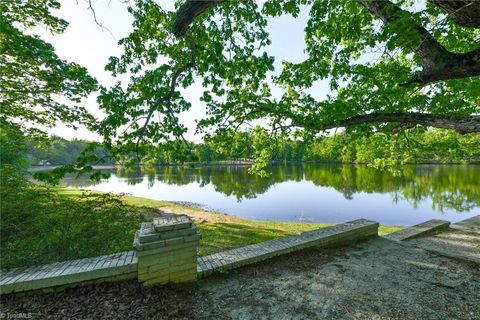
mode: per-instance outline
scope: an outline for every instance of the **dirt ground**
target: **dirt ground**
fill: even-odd
[[[19,316],[35,319],[257,319],[480,319],[480,270],[478,264],[442,255],[406,244],[400,244],[380,237],[351,247],[327,250],[308,250],[269,260],[259,264],[201,280],[196,285],[179,287],[160,287],[145,289],[135,281],[99,284],[69,289],[62,292],[37,294],[19,294],[2,297],[1,309],[3,318]]]

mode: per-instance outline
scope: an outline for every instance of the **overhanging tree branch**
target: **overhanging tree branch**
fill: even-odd
[[[401,127],[406,128],[412,127],[416,125],[421,125],[454,130],[461,134],[480,132],[480,116],[452,116],[436,115],[420,113],[370,113],[372,114],[360,115],[330,123],[320,123],[316,124],[299,122],[294,123],[295,126],[321,131],[331,129],[342,127],[349,127],[369,123],[398,123]]]
[[[403,86],[414,83],[423,85],[434,81],[480,76],[480,48],[464,53],[455,53],[449,51],[437,41],[427,29],[415,20],[412,13],[402,9],[390,0],[356,0],[374,15],[388,25],[396,26],[395,31],[403,41],[404,49],[412,51],[420,60],[423,70]],[[463,134],[475,132],[480,132],[480,116],[460,116],[438,115],[410,112],[412,113],[374,113],[366,115],[360,115],[340,121],[327,124],[309,124],[304,121],[298,121],[290,114],[285,116],[293,120],[293,125],[315,130],[324,130],[341,127],[345,127],[369,123],[395,123],[399,124],[398,128],[408,128],[417,125],[422,125],[440,128],[451,129]],[[207,10],[225,1],[223,0],[200,1],[188,0],[178,9],[172,32],[178,37],[184,36],[193,20]],[[474,27],[480,20],[480,14],[475,8],[480,7],[478,3],[466,0],[458,0],[474,11],[468,12],[458,5],[447,6],[446,3],[450,0],[428,0],[433,4],[442,8],[460,25],[466,26],[465,19],[454,19],[454,14],[465,17],[468,15],[474,22]]]
[[[456,24],[466,27],[480,28],[480,1],[476,0],[429,0],[429,2],[443,9]]]
[[[405,44],[411,43],[412,39],[417,39],[418,44],[404,49],[412,50],[420,60],[423,70],[408,82],[401,85],[418,84],[427,84],[436,81],[480,76],[480,48],[466,53],[454,53],[447,50],[421,25],[414,19],[411,13],[402,9],[390,0],[356,0],[378,18],[386,24],[393,25],[399,23],[405,23],[406,28],[397,28],[397,34],[403,39]],[[454,21],[463,26],[470,26],[477,27],[480,23],[480,1],[470,0],[428,0],[433,4],[443,9],[451,16]],[[208,9],[225,1],[223,0],[208,0],[204,1],[194,0],[188,0],[178,9],[172,32],[178,37],[184,36],[193,20]]]
[[[185,33],[184,37],[191,51],[190,61],[180,68],[173,72],[172,76],[170,80],[169,91],[162,97],[156,100],[149,109],[148,114],[144,123],[139,132],[139,136],[136,143],[136,149],[137,155],[139,152],[139,146],[144,138],[147,127],[155,111],[158,110],[158,106],[165,103],[165,107],[167,116],[173,118],[174,114],[169,105],[170,101],[175,93],[180,76],[189,70],[195,67],[195,52],[196,48],[195,44],[189,35]],[[185,143],[186,141],[182,134],[181,138]]]
[[[445,80],[470,77],[480,75],[480,48],[466,53],[454,53],[447,50],[421,25],[414,19],[411,13],[402,9],[394,3],[389,0],[356,0],[361,4],[375,16],[380,19],[386,24],[394,26],[397,34],[405,44],[405,49],[412,50],[421,61],[422,71],[404,85],[415,83],[420,84],[425,84],[441,80]],[[446,1],[440,1],[431,0],[435,4]],[[476,19],[480,19],[480,14]]]

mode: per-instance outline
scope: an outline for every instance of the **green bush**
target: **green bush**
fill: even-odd
[[[2,214],[1,229],[1,269],[72,259],[108,254],[131,249],[135,231],[145,218],[139,209],[125,204],[118,195],[106,194],[85,193],[75,197],[62,195],[49,188],[29,185],[21,188],[2,188],[1,210]]]
[[[26,139],[18,127],[2,123],[0,134],[1,149],[0,156],[0,230],[1,234],[0,241],[1,256],[0,265],[2,269],[100,255],[131,249],[135,230],[145,218],[141,209],[124,204],[120,196],[109,194],[87,193],[72,195],[63,194],[54,189],[29,183],[30,177],[26,169],[28,164],[26,154],[28,150]]]

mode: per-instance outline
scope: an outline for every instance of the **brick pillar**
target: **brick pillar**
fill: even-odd
[[[197,277],[197,248],[200,235],[198,230],[187,215],[173,215],[154,218],[152,222],[142,224],[140,229],[136,233],[134,244],[137,253],[138,261],[138,280],[146,286],[159,285],[169,283],[179,283],[196,281]]]

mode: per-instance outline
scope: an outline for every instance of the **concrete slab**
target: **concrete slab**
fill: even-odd
[[[286,237],[221,252],[204,257],[200,257],[197,269],[199,278],[204,277],[219,269],[226,270],[233,269],[284,254],[314,246],[330,247],[347,243],[352,243],[377,236],[379,223],[361,219],[357,220],[329,227],[311,231],[296,235]]]
[[[410,239],[424,235],[430,233],[441,230],[445,230],[449,227],[450,223],[449,221],[433,219],[428,221],[427,221],[399,231],[391,233],[385,236],[384,237],[390,240],[397,241],[402,241]]]

